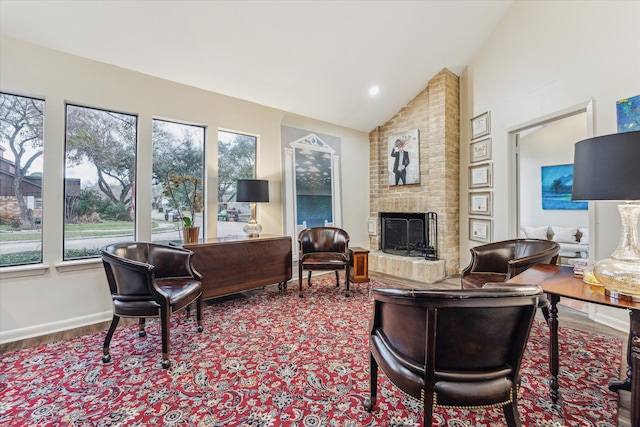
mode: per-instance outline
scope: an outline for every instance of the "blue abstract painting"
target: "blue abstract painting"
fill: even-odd
[[[573,164],[565,164],[567,165],[541,166],[542,196],[542,210],[588,210],[588,202],[575,202],[571,200],[573,180]]]
[[[616,102],[617,118],[618,133],[640,130],[640,95],[629,98],[620,100]]]

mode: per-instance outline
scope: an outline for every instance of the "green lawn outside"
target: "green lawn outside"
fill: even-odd
[[[133,234],[134,230],[134,223],[131,221],[115,221],[89,224],[67,224],[65,235],[66,238],[95,236],[94,237],[125,234]],[[37,231],[31,232],[19,232],[7,231],[5,226],[0,226],[0,242],[39,240],[41,239],[41,232]],[[159,223],[152,221],[152,231],[169,230],[177,229],[175,224]]]

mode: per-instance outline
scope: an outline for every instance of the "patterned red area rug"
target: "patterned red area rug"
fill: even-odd
[[[106,365],[100,361],[104,332],[0,355],[0,426],[269,426],[421,426],[421,404],[399,392],[380,374],[378,400],[374,413],[364,411],[363,404],[369,393],[367,329],[372,305],[366,284],[358,285],[352,298],[345,298],[330,279],[322,279],[305,291],[305,298],[299,299],[296,290],[290,289],[287,296],[277,295],[274,286],[250,296],[209,305],[205,309],[205,332],[197,334],[194,319],[187,320],[181,315],[173,316],[171,336],[171,369],[161,369],[159,325],[156,321],[149,321],[147,337],[139,339],[136,324],[116,331],[111,348],[112,362]],[[547,334],[546,325],[539,323],[534,326],[522,371],[523,395],[518,404],[524,426],[616,426],[617,395],[607,390],[607,379],[619,375],[622,346],[618,340],[561,327],[561,404],[552,405],[548,396]],[[504,424],[501,410],[468,411],[435,409],[433,426],[500,426]],[[381,287],[385,285],[374,281],[371,286]]]

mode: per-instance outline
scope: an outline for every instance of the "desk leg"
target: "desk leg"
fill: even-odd
[[[631,391],[632,369],[632,365],[633,341],[634,337],[633,328],[634,328],[633,321],[634,321],[633,316],[634,311],[629,310],[630,318],[630,330],[628,338],[627,355],[626,359],[627,361],[627,378],[623,380],[610,380],[609,385],[609,390],[613,392],[617,392],[620,390],[624,390]]]
[[[558,328],[558,313],[557,304],[560,300],[560,296],[551,294],[550,297],[549,318],[548,322],[550,335],[549,342],[549,360],[550,376],[549,380],[550,394],[553,404],[557,403],[559,396],[559,384],[558,380],[559,368]]]

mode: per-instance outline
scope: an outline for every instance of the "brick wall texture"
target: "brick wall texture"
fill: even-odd
[[[370,218],[378,218],[379,212],[436,212],[438,216],[438,257],[446,262],[446,275],[459,274],[459,78],[449,70],[444,69],[429,81],[428,86],[386,123],[370,132]],[[420,184],[391,186],[388,183],[389,167],[388,136],[415,129],[419,130]],[[370,248],[380,249],[380,223],[378,220],[378,234],[370,236]]]

